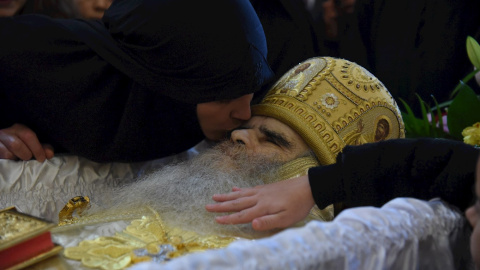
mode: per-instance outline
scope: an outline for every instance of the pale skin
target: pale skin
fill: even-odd
[[[212,212],[236,212],[232,214],[217,217],[216,221],[221,224],[229,224],[252,223],[253,229],[261,231],[288,227],[305,218],[309,213],[314,203],[307,175],[271,184],[248,188],[234,187],[231,193],[214,195],[212,199],[218,203],[206,205],[206,210]],[[246,150],[253,154],[270,153],[285,162],[295,158],[309,150],[308,146],[296,132],[281,122],[272,118],[255,116],[243,127],[231,133],[231,140],[238,143],[245,144]],[[264,132],[265,128],[283,135],[291,148],[284,146],[288,144],[277,142],[273,143]]]
[[[287,228],[307,217],[311,209],[315,203],[311,191],[307,175],[300,177],[265,185],[258,186],[253,188],[242,188],[234,187],[231,193],[225,194],[216,194],[211,198],[218,203],[206,205],[206,210],[212,212],[236,212],[229,215],[216,217],[216,221],[221,224],[238,224],[251,222],[253,229],[260,231],[270,230],[280,228]]]
[[[53,157],[54,153],[53,147],[48,144],[41,144],[36,135],[33,131],[24,125],[20,124],[14,124],[13,126],[0,130],[0,159],[8,159],[17,160],[15,159],[28,160],[35,158],[37,161],[42,162]]]
[[[218,141],[225,138],[230,131],[236,128],[252,117],[250,104],[253,97],[253,93],[233,99],[221,101],[216,101],[197,104],[197,115],[200,126],[206,138],[213,141]],[[42,144],[33,130],[22,124],[18,123],[4,129],[0,129],[0,159],[23,160],[29,160],[33,158],[40,162],[44,162],[47,159],[51,159],[54,155],[54,149],[48,144]]]

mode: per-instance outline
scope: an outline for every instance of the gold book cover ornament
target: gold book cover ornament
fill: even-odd
[[[20,212],[14,207],[10,207],[0,211],[0,269],[7,269],[11,270],[24,268],[34,264],[58,253],[64,248],[52,242],[50,230],[56,226],[54,223],[35,217]]]

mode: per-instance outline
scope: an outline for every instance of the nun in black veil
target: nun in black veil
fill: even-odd
[[[155,159],[178,153],[188,149],[204,139],[218,140],[250,117],[250,100],[274,76],[266,60],[267,48],[262,25],[248,0],[115,0],[102,19],[97,21],[66,19],[54,19],[40,15],[23,15],[0,19],[0,130],[19,123],[33,129],[41,142],[51,143],[56,152],[74,154],[99,162],[131,162]]]

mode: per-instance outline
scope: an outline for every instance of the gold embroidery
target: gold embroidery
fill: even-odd
[[[149,209],[153,214],[132,221],[123,231],[119,232],[112,236],[105,236],[99,237],[93,240],[85,240],[80,242],[78,246],[66,248],[64,254],[67,258],[81,261],[83,265],[91,268],[112,269],[123,269],[136,263],[146,261],[154,260],[160,262],[181,256],[190,253],[225,247],[229,244],[237,239],[233,237],[203,236],[191,231],[187,231],[177,228],[167,228],[159,215],[153,209]],[[81,217],[77,222],[81,221]]]

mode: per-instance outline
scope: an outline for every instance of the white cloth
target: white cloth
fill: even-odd
[[[89,196],[92,202],[96,202],[95,197],[100,196],[104,190],[130,183],[139,177],[170,162],[188,159],[211,146],[209,142],[203,141],[196,146],[178,155],[146,162],[134,163],[97,163],[81,157],[69,155],[57,155],[53,158],[42,163],[32,160],[26,161],[0,160],[0,209],[14,206],[20,211],[58,223],[58,214],[68,201],[75,196]]]
[[[163,264],[145,263],[134,265],[130,270],[175,269],[339,269],[449,269],[472,269],[468,247],[469,233],[465,226],[465,219],[458,213],[439,201],[428,202],[410,198],[397,198],[384,205],[382,208],[362,207],[344,210],[333,222],[312,221],[302,228],[289,229],[271,237],[254,241],[243,240],[235,242],[226,248],[188,255]]]
[[[140,169],[140,164],[107,163],[103,164],[97,163],[75,156],[58,156],[41,163],[34,160],[25,161],[0,160],[0,208],[2,209],[13,205],[20,211],[55,222],[58,222],[58,214],[68,201],[75,196],[94,196],[100,191],[126,183],[132,180]]]

